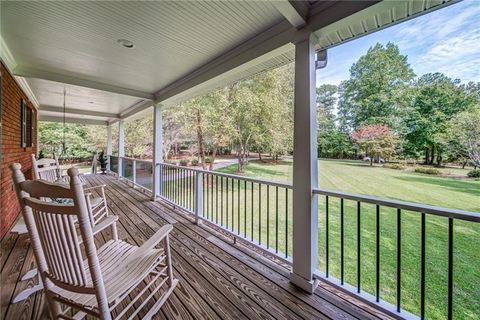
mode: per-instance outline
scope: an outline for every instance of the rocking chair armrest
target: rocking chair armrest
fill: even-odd
[[[169,233],[173,230],[173,226],[170,224],[168,224],[163,226],[151,237],[134,252],[126,259],[125,263],[129,263],[141,257],[146,253],[147,253],[151,250],[169,235]]]
[[[96,225],[92,228],[92,233],[95,235],[100,232],[107,228],[118,221],[118,217],[119,216],[111,215],[102,219],[101,222]]]
[[[96,189],[100,188],[104,188],[107,186],[104,184],[100,184],[102,185],[97,185],[89,187],[83,188],[84,191],[87,191]]]

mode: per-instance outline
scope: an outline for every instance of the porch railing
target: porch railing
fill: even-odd
[[[445,247],[442,242],[434,244],[438,250],[444,250],[447,260],[445,269],[447,298],[446,315],[448,319],[453,319],[454,279],[454,241],[455,227],[462,228],[468,223],[480,223],[480,213],[465,211],[321,189],[313,189],[313,195],[318,197],[318,237],[319,241],[318,268],[314,275],[318,279],[327,282],[343,291],[383,310],[393,316],[416,319],[426,317],[426,285],[429,281],[426,269],[429,249],[426,230],[443,223],[445,231]],[[288,184],[161,163],[157,165],[161,180],[156,196],[186,210],[198,220],[205,220],[216,225],[234,236],[270,252],[287,262],[291,261],[293,232],[292,186]],[[122,157],[124,172],[120,174],[135,184],[151,190],[152,162]],[[408,273],[418,271],[418,286],[407,283],[402,285],[402,273]],[[405,299],[417,299],[418,310],[407,310],[402,309]],[[405,243],[404,233],[418,233],[418,243]],[[138,169],[142,165],[142,178],[150,174],[149,183],[139,184]],[[115,157],[111,157],[111,169],[115,170]],[[383,262],[395,260],[394,267]],[[411,271],[411,264],[419,267]]]
[[[109,156],[110,171],[130,181],[135,185],[151,191],[153,183],[153,165],[151,160],[147,160],[125,157]],[[122,172],[118,172],[120,167],[122,168]],[[122,165],[118,166],[120,162]]]
[[[454,271],[454,242],[455,226],[461,228],[480,221],[480,213],[445,208],[414,203],[320,189],[316,189],[312,192],[319,196],[319,238],[320,242],[319,267],[315,275],[319,279],[326,281],[361,299],[370,304],[379,306],[393,315],[401,315],[405,318],[425,318],[426,308],[426,284],[429,280],[426,271],[426,259],[432,246],[436,246],[436,250],[446,253],[447,261],[445,273],[447,280],[445,287],[447,293],[446,310],[447,319],[453,319]],[[406,292],[411,298],[419,295],[419,309],[408,312],[402,309],[402,298]],[[430,249],[427,245],[427,227],[445,235],[446,245],[442,247],[442,240],[435,243],[429,242]],[[418,285],[402,284],[402,274],[416,275],[418,269]],[[418,244],[407,243],[403,240],[405,233],[418,233]],[[391,257],[396,260],[393,269],[390,263],[386,268],[382,268],[382,262]],[[373,276],[375,285],[366,287],[364,278]],[[334,247],[338,249],[334,257],[330,256]],[[353,247],[348,248],[346,244],[347,240]],[[437,234],[438,239],[443,240],[441,234]],[[409,267],[403,262],[403,260],[408,260]],[[419,268],[411,268],[412,263]],[[345,251],[349,248],[348,257]],[[366,261],[371,267],[365,265]]]
[[[158,165],[162,178],[161,187],[157,195],[194,214],[197,219],[209,221],[229,232],[237,238],[242,238],[285,259],[289,259],[292,248],[292,209],[291,205],[292,193],[291,185],[229,174],[188,168],[163,163]]]

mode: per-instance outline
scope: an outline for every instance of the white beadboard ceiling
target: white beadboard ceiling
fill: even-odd
[[[68,117],[76,121],[88,118],[97,121],[115,121],[120,117],[129,116],[150,106],[162,91],[182,84],[183,79],[207,66],[217,67],[214,62],[265,33],[273,36],[277,29],[292,38],[299,33],[276,7],[278,1],[248,1],[1,1],[1,36],[14,60],[13,73],[24,76],[40,105],[40,113],[44,118],[53,119],[61,115],[58,111],[63,107],[63,89],[67,92]],[[388,0],[375,4],[369,1],[365,8],[325,25],[322,13],[326,17],[340,15],[333,9],[338,2],[328,1],[315,1],[305,2],[311,12],[304,20],[314,19],[319,28],[313,29],[319,38],[318,49],[324,49],[411,17],[445,4],[444,0]],[[278,43],[272,44],[269,53],[264,52],[223,72],[215,74],[184,89],[167,96],[161,103],[175,103],[232,82],[292,61],[294,57],[293,45],[284,37],[279,37]],[[117,39],[128,39],[136,45],[133,49],[125,49],[117,43]],[[241,53],[248,55],[257,48],[253,47]],[[261,40],[255,46],[263,45]],[[271,41],[267,36],[265,42]]]

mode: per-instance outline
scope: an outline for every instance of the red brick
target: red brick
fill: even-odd
[[[28,178],[31,178],[31,165],[30,154],[36,154],[37,136],[36,130],[34,130],[33,147],[23,148],[20,145],[21,136],[20,119],[20,104],[22,99],[25,100],[30,108],[34,108],[28,97],[22,90],[8,70],[3,64],[1,64],[2,86],[2,128],[1,136],[2,144],[1,174],[0,185],[0,240],[6,234],[20,213],[20,208],[15,193],[12,188],[12,181],[9,166],[12,162],[17,162],[22,165],[22,169]],[[35,114],[34,128],[37,128],[37,112]]]

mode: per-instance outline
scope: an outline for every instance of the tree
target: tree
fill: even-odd
[[[231,139],[230,134],[233,128],[229,110],[228,91],[227,89],[219,89],[210,93],[205,96],[206,102],[203,112],[205,116],[206,127],[205,131],[207,139],[212,147],[212,151],[211,152],[212,158],[209,165],[209,170],[213,170],[214,162],[220,147],[228,145]]]
[[[473,107],[456,115],[454,118],[449,121],[446,137],[448,137],[449,144],[458,154],[466,156],[472,162],[475,167],[480,167],[480,105],[477,104]]]
[[[406,129],[405,138],[413,149],[425,151],[425,163],[441,165],[445,151],[444,136],[448,127],[448,121],[457,114],[467,109],[478,101],[478,92],[475,85],[470,84],[466,86],[461,84],[459,80],[453,80],[446,76],[440,73],[430,73],[424,75],[417,80],[411,90],[413,98],[410,106],[405,110],[404,117],[404,126]]]
[[[370,165],[373,165],[373,161],[375,158],[380,161],[380,158],[389,159],[394,154],[397,140],[395,136],[387,126],[383,125],[365,125],[352,133],[352,139],[356,142],[360,149],[365,149],[366,155],[370,157]]]
[[[413,79],[415,75],[408,63],[407,56],[401,55],[397,46],[391,42],[384,45],[378,43],[369,49],[366,55],[361,56],[357,62],[353,64],[350,70],[350,78],[341,84],[342,97],[339,104],[339,113],[344,116],[343,120],[354,130],[365,124],[384,124],[396,129],[399,125],[398,116],[402,89]]]
[[[44,122],[39,122],[38,131],[39,150],[44,152],[46,157],[50,157],[54,154],[62,158],[90,158],[93,153],[97,152],[99,147],[104,147],[106,143],[106,127],[90,126],[79,124],[66,124],[65,129],[65,136],[64,134],[64,128],[62,123]],[[103,141],[99,141],[98,137],[103,134],[104,139]],[[63,147],[64,138],[65,137],[65,150]],[[92,133],[96,131],[96,135]]]

